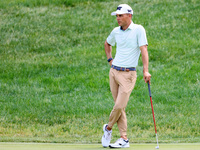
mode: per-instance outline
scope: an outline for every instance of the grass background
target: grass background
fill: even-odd
[[[199,29],[200,23],[200,2],[196,0],[151,0],[135,1],[125,0],[89,0],[41,0],[9,0],[0,2],[0,141],[41,142],[86,143],[99,143],[102,135],[102,125],[107,122],[111,110],[114,104],[110,93],[108,76],[109,66],[106,60],[103,43],[111,31],[117,24],[115,18],[109,14],[121,3],[128,3],[134,10],[133,22],[144,26],[147,32],[149,57],[150,57],[149,70],[152,75],[152,83],[151,87],[159,138],[159,142],[200,142],[200,84],[199,80],[200,72]],[[142,63],[141,58],[137,69],[138,77],[135,88],[132,93],[127,109],[128,127],[128,136],[131,142],[155,142],[155,135],[147,85],[143,82],[142,71]],[[114,126],[113,141],[119,137],[117,126]],[[113,56],[115,51],[114,47]]]

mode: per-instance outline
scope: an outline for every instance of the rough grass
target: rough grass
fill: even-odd
[[[117,24],[115,18],[109,15],[120,4],[116,1],[71,1],[65,0],[53,1],[24,1],[20,0],[14,1],[9,0],[0,2],[0,108],[0,141],[49,142],[84,143],[99,143],[102,135],[102,125],[108,121],[109,114],[113,106],[113,102],[109,88],[109,82],[108,78],[109,66],[106,61],[103,44],[108,35]],[[159,0],[147,1],[132,1],[124,0],[119,3],[129,3],[133,8],[134,12],[133,21],[144,26],[147,32],[150,61],[149,69],[152,76],[152,95],[159,137],[160,142],[199,142],[200,124],[199,116],[200,108],[200,91],[199,74],[200,66],[198,60],[200,59],[199,42],[199,4],[197,0],[188,1],[184,0],[172,1]],[[129,128],[128,133],[131,142],[155,142],[155,135],[147,86],[142,79],[142,63],[140,58],[138,69],[138,79],[127,108],[128,124]],[[117,139],[119,135],[115,125],[113,135],[113,140]],[[115,47],[112,52],[115,53]]]

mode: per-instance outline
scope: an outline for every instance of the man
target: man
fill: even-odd
[[[116,17],[119,27],[114,28],[110,34],[107,38],[105,42],[105,52],[109,63],[111,67],[109,75],[110,83],[110,87],[115,104],[112,111],[111,111],[108,124],[105,124],[103,127],[104,134],[102,137],[102,143],[103,147],[120,148],[129,147],[129,142],[127,136],[127,121],[126,116],[125,109],[129,100],[129,97],[134,87],[137,77],[136,73],[136,69],[135,69],[138,64],[138,60],[141,52],[142,56],[143,68],[143,74],[145,82],[150,82],[151,75],[148,71],[148,61],[149,63],[148,57],[147,44],[148,46],[145,29],[141,25],[133,24],[132,19],[133,10],[129,5],[125,4],[120,4],[115,12],[112,12],[111,15],[116,15]],[[115,123],[117,123],[121,137],[116,143],[110,144],[112,128]],[[112,57],[112,46],[116,45],[116,54],[114,60]]]

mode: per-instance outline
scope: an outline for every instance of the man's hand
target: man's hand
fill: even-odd
[[[151,74],[148,72],[143,72],[143,76],[145,83],[149,82],[150,85]]]

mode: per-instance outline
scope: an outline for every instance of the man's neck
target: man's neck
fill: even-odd
[[[130,21],[127,25],[123,26],[121,26],[121,29],[125,31],[130,25],[132,21]]]

